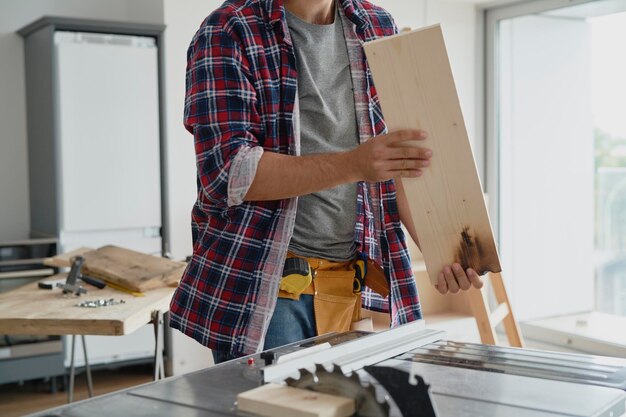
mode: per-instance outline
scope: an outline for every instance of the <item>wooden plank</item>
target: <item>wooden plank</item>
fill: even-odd
[[[136,297],[107,287],[101,290],[87,285],[88,293],[79,297],[64,295],[60,289],[46,290],[39,289],[36,282],[4,293],[0,293],[0,334],[19,335],[23,334],[42,335],[61,335],[78,334],[101,335],[122,335],[129,334],[151,321],[151,313],[155,310],[168,311],[174,288],[161,288],[146,292],[144,297]],[[110,298],[126,301],[122,304],[98,308],[86,308],[75,306],[81,301]],[[64,279],[65,273],[40,280],[44,282]]]
[[[419,237],[430,280],[434,284],[443,267],[458,261],[464,268],[472,267],[481,275],[487,272],[500,272],[501,268],[476,167],[464,122],[440,25],[368,42],[364,46],[387,125],[390,130],[406,129],[423,129],[429,133],[429,139],[411,146],[425,146],[433,150],[432,164],[420,178],[403,178],[402,183],[408,198],[412,217]]]
[[[261,416],[274,417],[290,417],[294,416],[309,417],[344,417],[351,416],[356,412],[354,399],[274,384],[266,384],[254,389],[241,393],[237,395],[237,406],[238,410]]]
[[[177,286],[186,266],[185,263],[154,256],[114,246],[106,246],[84,254],[85,262],[82,269],[83,274],[103,279],[134,291],[143,292],[156,288],[167,286]]]

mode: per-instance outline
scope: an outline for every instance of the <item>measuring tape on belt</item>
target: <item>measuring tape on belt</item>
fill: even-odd
[[[354,265],[355,273],[353,288],[353,293],[357,295],[361,293],[362,289],[365,284],[365,278],[367,271],[366,255],[360,251],[357,255],[357,259]]]
[[[284,291],[291,294],[301,294],[311,283],[313,278],[310,266],[306,259],[295,257],[286,259],[283,271],[283,277],[280,284],[280,290]]]

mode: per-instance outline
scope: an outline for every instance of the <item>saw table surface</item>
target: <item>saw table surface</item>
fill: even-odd
[[[170,287],[156,289],[145,292],[144,296],[138,297],[107,287],[101,289],[85,284],[88,293],[80,296],[64,295],[59,287],[49,290],[39,289],[37,282],[0,294],[0,334],[19,335],[104,335],[119,336],[129,334],[150,322],[152,311],[168,312],[171,298],[175,289]],[[112,298],[126,303],[96,308],[79,307],[75,305],[84,301]],[[49,282],[62,276],[44,278],[41,282]]]
[[[579,355],[565,354],[440,341],[432,343],[432,331],[426,329],[417,333],[414,337],[424,339],[424,346],[379,361],[374,365],[414,371],[430,385],[430,394],[437,411],[437,417],[488,417],[492,416],[521,417],[617,417],[625,414],[626,396],[623,390],[615,387],[626,387],[626,360]],[[258,354],[228,362],[189,374],[170,378],[32,415],[39,417],[97,417],[114,415],[131,417],[166,416],[188,417],[251,416],[237,409],[235,402],[238,394],[263,385],[264,359],[279,356],[278,364],[300,361],[302,356],[281,362],[280,355],[286,357],[295,351],[327,342],[335,347],[353,340],[349,333],[332,340],[332,336],[323,336],[301,343],[275,349],[271,356]],[[374,384],[377,401],[385,401],[386,395],[381,385],[362,369],[357,371],[363,385]],[[368,335],[352,333],[363,344],[355,356],[368,351]],[[392,404],[389,417],[422,417],[418,409],[406,415],[399,414]],[[577,375],[592,375],[596,380],[590,381],[588,376],[577,381]]]

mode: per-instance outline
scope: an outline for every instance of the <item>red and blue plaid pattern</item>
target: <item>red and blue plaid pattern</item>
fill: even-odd
[[[187,84],[184,125],[194,135],[198,174],[198,197],[192,212],[193,255],[170,305],[170,325],[214,350],[246,355],[260,350],[275,305],[282,269],[295,219],[296,199],[260,202],[244,202],[243,198],[253,179],[259,159],[264,151],[295,155],[299,153],[298,110],[296,99],[297,77],[293,48],[285,21],[284,8],[281,0],[228,0],[205,20],[194,37],[188,51]],[[379,311],[391,311],[392,326],[421,318],[421,311],[415,283],[397,209],[394,182],[358,184],[356,238],[358,248],[382,265],[390,281],[390,300],[384,300],[368,289],[364,291],[364,307]],[[361,43],[396,33],[392,17],[380,8],[362,0],[340,0],[355,94],[355,102],[361,142],[386,131],[379,103]]]

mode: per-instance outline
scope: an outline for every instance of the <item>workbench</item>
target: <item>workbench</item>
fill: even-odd
[[[17,335],[72,335],[72,347],[70,377],[70,388],[68,392],[68,401],[73,400],[74,360],[75,336],[82,336],[90,396],[92,391],[91,376],[84,339],[85,335],[121,336],[129,334],[151,322],[155,325],[155,380],[163,377],[162,333],[163,316],[169,309],[169,304],[175,289],[170,287],[160,288],[145,292],[143,296],[138,297],[109,287],[100,289],[84,284],[89,293],[79,296],[64,293],[58,288],[51,290],[40,289],[37,282],[0,294],[0,334]],[[75,306],[80,302],[95,299],[113,299],[124,303],[98,308],[88,308]],[[49,277],[39,282],[51,282],[55,277]]]

